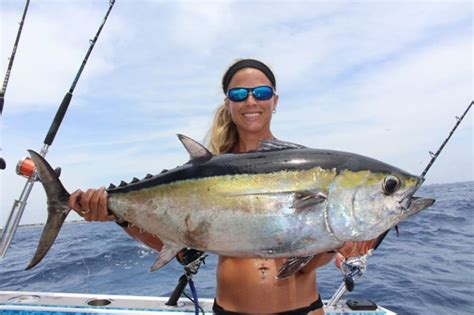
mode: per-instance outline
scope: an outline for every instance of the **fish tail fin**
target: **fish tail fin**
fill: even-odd
[[[40,262],[50,249],[56,238],[67,216],[71,209],[68,205],[68,201],[70,195],[63,186],[59,179],[57,174],[45,159],[39,154],[32,150],[28,150],[33,161],[36,167],[36,171],[39,177],[47,195],[48,213],[47,221],[43,229],[41,237],[36,251],[33,258],[26,269],[27,270],[32,268]]]

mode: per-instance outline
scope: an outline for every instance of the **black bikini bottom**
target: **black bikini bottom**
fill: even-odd
[[[313,311],[319,309],[323,307],[323,305],[320,295],[317,300],[311,304],[309,306],[292,310],[288,311],[281,312],[275,313],[273,314],[282,315],[306,315],[308,312]],[[228,311],[223,308],[219,305],[217,304],[216,300],[214,300],[213,309],[214,314],[219,315],[234,315],[243,314],[245,313],[241,313],[232,311]]]

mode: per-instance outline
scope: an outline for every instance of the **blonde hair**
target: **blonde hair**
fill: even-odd
[[[233,121],[230,113],[225,104],[221,104],[217,109],[215,113],[213,121],[207,137],[209,142],[208,147],[212,153],[217,154],[226,153],[230,152],[237,143],[239,138],[237,128]]]

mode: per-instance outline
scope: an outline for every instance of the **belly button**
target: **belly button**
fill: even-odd
[[[264,266],[263,266],[259,268],[261,274],[260,276],[263,281],[264,278],[265,280],[267,276],[267,272],[269,268],[268,268]]]

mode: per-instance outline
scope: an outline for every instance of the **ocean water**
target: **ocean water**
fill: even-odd
[[[417,195],[433,197],[437,200],[432,207],[400,224],[400,236],[391,231],[374,255],[370,258],[368,269],[362,278],[357,281],[354,291],[344,297],[368,298],[400,314],[474,314],[474,182],[423,186]],[[112,223],[65,224],[53,247],[43,261],[31,271],[24,271],[35,250],[41,231],[40,227],[24,227],[19,229],[5,258],[0,261],[0,290],[45,291],[58,292],[122,294],[159,296],[168,295],[172,292],[182,271],[181,266],[174,261],[162,269],[152,273],[148,271],[158,254],[129,238],[119,227]],[[194,279],[199,297],[214,297],[216,257],[211,255]],[[342,275],[332,262],[318,270],[318,286],[323,298],[330,298],[342,281]]]

